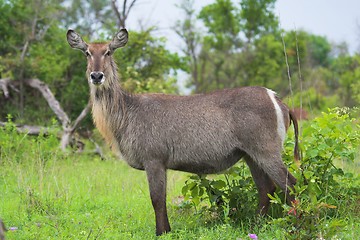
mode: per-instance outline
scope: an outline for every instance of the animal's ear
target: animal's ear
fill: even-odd
[[[82,50],[84,53],[87,50],[88,46],[81,37],[80,35],[73,30],[69,29],[67,32],[67,40],[70,46],[73,48]]]
[[[111,52],[114,52],[117,48],[125,46],[128,41],[128,33],[126,29],[122,29],[117,32],[112,40],[109,45],[109,48]]]

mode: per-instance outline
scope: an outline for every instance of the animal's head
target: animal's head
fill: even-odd
[[[106,82],[107,74],[112,74],[112,55],[116,49],[125,46],[128,40],[128,33],[126,29],[121,29],[116,33],[111,42],[107,43],[86,43],[79,34],[72,30],[68,30],[67,35],[67,40],[70,46],[73,48],[81,50],[86,56],[88,65],[87,68],[87,75],[89,83],[93,85],[99,86]]]

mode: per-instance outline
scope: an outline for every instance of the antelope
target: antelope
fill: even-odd
[[[259,193],[259,214],[266,214],[270,203],[268,195],[274,193],[276,185],[286,193],[288,205],[294,198],[291,193],[297,180],[288,170],[282,160],[281,154],[286,133],[292,121],[294,126],[295,139],[294,156],[298,159],[298,124],[294,115],[285,104],[281,102],[273,91],[262,87],[246,87],[221,90],[206,94],[183,96],[150,93],[144,94],[132,94],[125,91],[121,86],[116,65],[112,56],[115,50],[125,46],[128,41],[128,33],[126,29],[120,29],[109,43],[86,43],[78,33],[70,29],[67,33],[67,41],[72,48],[81,50],[86,56],[87,60],[86,76],[89,84],[93,119],[97,128],[111,148],[132,167],[146,172],[156,223],[156,236],[171,231],[166,208],[166,181],[167,169],[183,171],[198,174],[209,174],[218,173],[229,168],[243,158],[249,167]]]

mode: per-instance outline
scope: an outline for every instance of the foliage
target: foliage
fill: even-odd
[[[215,3],[208,5],[203,8],[199,14],[199,18],[203,20],[205,26],[207,27],[209,34],[204,40],[206,45],[207,43],[213,48],[220,51],[226,50],[229,51],[232,47],[238,40],[238,35],[240,31],[239,20],[239,15],[238,10],[230,0],[217,0]]]
[[[349,107],[358,106],[360,102],[360,93],[359,89],[360,83],[359,84],[360,72],[360,55],[358,54],[352,56],[341,56],[334,60],[331,65],[332,69],[335,74],[332,80],[337,87],[337,92],[340,96],[343,102]]]
[[[180,69],[184,69],[183,59],[176,54],[171,52],[165,48],[165,39],[152,36],[152,29],[141,32],[130,32],[130,39],[127,46],[120,51],[117,51],[114,56],[116,61],[119,63],[119,71],[124,82],[123,84],[125,88],[132,92],[146,92],[150,91],[161,92],[174,93],[177,91],[176,82],[176,70]]]
[[[98,40],[102,36],[106,36],[110,37],[117,29],[116,16],[111,4],[107,1],[101,0],[93,0],[89,1],[81,0],[75,0],[71,1],[65,1],[63,5],[65,9],[64,14],[67,15],[60,19],[62,25],[73,29],[85,36],[90,37],[91,40]]]
[[[336,165],[343,165],[343,163],[353,163],[359,150],[360,140],[360,126],[355,122],[355,119],[350,118],[348,109],[335,108],[310,122],[303,127],[302,148],[303,154],[299,168],[293,164],[292,168],[298,180],[295,190],[296,201],[290,206],[284,205],[277,195],[271,198],[274,203],[281,205],[287,214],[281,219],[274,220],[274,223],[288,226],[285,233],[288,239],[306,239],[323,238],[327,239],[333,237],[340,229],[345,227],[346,221],[339,219],[339,216],[347,216],[349,212],[354,211],[354,215],[358,215],[356,205],[359,200],[360,186],[360,181],[359,176],[352,173],[344,173],[343,169]],[[291,152],[289,145],[286,146],[287,152]]]
[[[276,37],[279,40],[278,29],[278,20],[272,12],[274,5],[274,0],[242,1],[239,5],[229,1],[218,0],[214,3],[204,7],[200,12],[198,17],[206,27],[207,33],[197,40],[201,45],[201,49],[196,57],[197,62],[193,61],[195,53],[192,52],[189,63],[194,79],[190,79],[195,87],[194,91],[199,92],[208,92],[217,89],[250,85],[260,84],[265,81],[271,85],[270,78],[274,77],[273,73],[279,70],[278,58],[275,59],[276,65],[274,68],[274,62],[269,58],[274,58],[273,53],[281,56],[282,49],[281,45],[270,43],[269,40],[274,41]],[[265,48],[257,50],[255,42],[263,37],[271,49]],[[267,63],[263,62],[259,63],[267,53]],[[185,38],[186,44],[192,43],[189,38]],[[274,38],[268,37],[269,34],[273,34]],[[271,69],[271,75],[267,74],[269,69]],[[273,46],[277,46],[276,53]]]
[[[327,39],[323,37],[311,34],[303,30],[295,30],[284,33],[284,41],[286,45],[288,61],[290,66],[290,69],[297,70],[298,64],[298,58],[305,69],[310,66],[313,68],[320,66],[325,66],[331,61],[330,56],[331,47]]]
[[[285,101],[288,105],[289,106],[293,107],[298,108],[302,105],[303,109],[308,109],[313,113],[318,113],[317,109],[326,109],[333,108],[337,106],[339,102],[339,97],[336,95],[330,95],[328,96],[318,91],[315,87],[311,87],[301,93],[295,93],[291,99],[289,98]]]
[[[185,197],[183,207],[193,207],[199,212],[197,213],[205,215],[210,211],[217,220],[220,219],[229,222],[234,219],[244,219],[244,216],[252,216],[255,214],[256,204],[256,191],[254,191],[255,186],[253,182],[247,166],[243,163],[242,163],[226,171],[221,178],[213,178],[208,179],[205,175],[201,176],[194,175],[189,177],[182,189],[182,193]],[[207,201],[210,205],[206,204]]]
[[[308,60],[313,62],[310,64],[313,66],[322,66],[327,67],[330,63],[331,59],[330,55],[331,51],[331,45],[327,39],[326,37],[314,35],[310,35],[308,41],[308,50],[312,58]]]
[[[274,218],[270,223],[283,227],[286,239],[311,239],[324,237],[328,239],[345,227],[344,217],[348,216],[349,211],[357,216],[359,210],[356,206],[359,200],[360,182],[359,176],[350,172],[345,173],[339,165],[348,164],[353,164],[359,151],[360,139],[360,126],[349,115],[349,110],[336,108],[311,121],[304,123],[301,141],[303,155],[299,166],[293,161],[293,139],[289,138],[285,145],[284,159],[291,171],[298,180],[295,190],[296,201],[290,206],[286,205],[278,192],[271,196],[272,202],[280,206],[283,210],[283,214],[275,212]],[[208,211],[215,212],[220,219],[227,220],[244,220],[255,208],[255,188],[249,172],[242,163],[225,172],[221,178],[208,179],[204,176],[192,176],[186,181],[182,191],[187,202],[186,206],[198,208],[202,207],[201,213]]]
[[[242,22],[242,28],[247,39],[248,44],[249,43],[256,39],[260,36],[268,35],[270,33],[276,34],[278,30],[279,26],[279,22],[274,12],[275,4],[276,0],[244,0],[240,2],[241,10],[240,14]]]
[[[29,1],[21,0],[2,1],[0,3],[0,11],[6,14],[5,17],[2,17],[0,31],[2,35],[3,43],[0,47],[0,53],[2,56],[6,56],[0,64],[5,66],[6,73],[5,76],[23,77],[21,76],[22,70],[25,77],[31,77],[27,70],[31,70],[32,57],[30,56],[25,59],[23,59],[30,44],[40,42],[49,28],[54,26],[59,15],[58,13],[61,7],[58,1],[33,0]],[[27,7],[28,5],[34,7]]]
[[[249,82],[248,84],[255,85],[266,86],[272,89],[281,89],[284,87],[284,83],[281,80],[281,74],[283,70],[282,63],[283,65],[283,57],[282,44],[277,40],[275,35],[271,35],[269,34],[255,40],[254,45],[256,51],[253,52],[252,61],[248,65],[247,71]]]

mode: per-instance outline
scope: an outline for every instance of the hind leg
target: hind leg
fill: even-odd
[[[283,162],[281,158],[281,153],[276,153],[274,154],[266,154],[266,156],[258,156],[255,158],[258,165],[268,176],[278,187],[284,191],[287,203],[290,205],[294,198],[290,193],[290,190],[294,190],[294,186],[297,180],[288,170]]]
[[[273,182],[265,172],[249,157],[247,156],[245,160],[250,169],[253,179],[257,187],[259,195],[259,202],[258,213],[262,215],[266,214],[268,210],[270,204],[270,200],[268,196],[268,194],[272,194],[274,193],[276,188]]]

